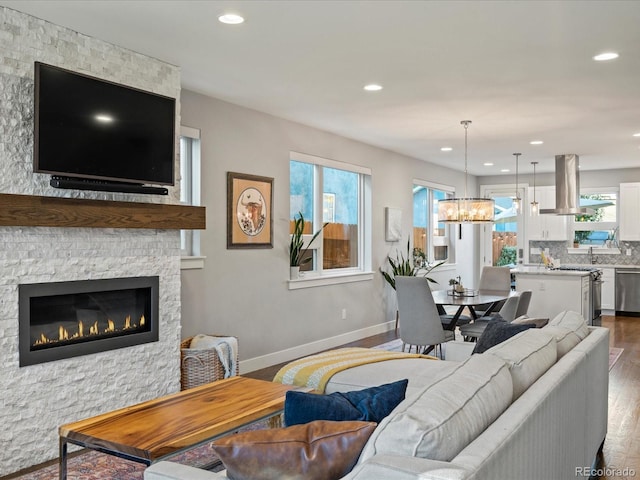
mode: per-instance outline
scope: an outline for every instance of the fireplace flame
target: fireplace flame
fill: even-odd
[[[99,332],[99,321],[97,320],[92,324],[88,324],[88,333],[86,330],[83,321],[79,320],[77,324],[77,330],[75,333],[72,328],[71,334],[62,324],[57,327],[58,331],[56,339],[55,333],[51,332],[50,336],[44,332],[40,333],[38,338],[34,339],[33,346],[45,345],[59,342],[72,340],[105,334],[115,333],[121,331],[135,329],[139,327],[131,321],[131,315],[127,315],[119,328],[112,319],[107,319],[107,325],[103,332]],[[145,324],[145,317],[142,315],[139,323],[142,328]]]

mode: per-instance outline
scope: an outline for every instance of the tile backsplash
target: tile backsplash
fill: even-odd
[[[563,241],[530,241],[530,248],[529,263],[533,264],[541,262],[541,257],[538,252],[540,248],[548,249],[550,256],[561,264],[585,265],[590,263],[588,252],[576,254],[573,253],[569,254],[569,246],[567,242]],[[609,253],[605,254],[599,253],[597,249],[593,255],[596,265],[620,265],[618,266],[640,265],[640,242],[620,242],[619,250],[620,254],[615,254]]]

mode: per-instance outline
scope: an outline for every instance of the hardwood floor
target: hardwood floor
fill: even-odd
[[[608,431],[603,450],[603,460],[600,467],[606,470],[600,478],[608,480],[613,479],[631,478],[640,476],[640,317],[620,317],[604,316],[602,325],[610,329],[610,346],[624,348],[624,352],[610,371],[609,384],[609,404]],[[627,472],[622,471],[626,468]]]
[[[640,318],[603,316],[602,325],[610,329],[610,346],[624,349],[624,351],[610,372],[609,395],[609,418],[608,431],[603,450],[603,454],[599,467],[603,473],[599,478],[606,480],[614,480],[640,477]],[[344,345],[346,347],[370,347],[395,339],[396,335],[394,330],[386,333],[367,338]],[[244,374],[251,377],[271,381],[283,364]]]

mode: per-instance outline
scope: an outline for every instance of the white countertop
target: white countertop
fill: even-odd
[[[587,267],[592,267],[600,269],[604,268],[633,269],[640,269],[640,265],[632,265],[612,264],[596,263],[594,264],[562,264],[562,266],[567,267],[576,267],[580,268]],[[511,269],[511,273],[542,273],[539,271],[545,270],[545,267],[541,265],[520,265]]]
[[[520,266],[515,268],[511,269],[511,273],[518,275],[544,275],[567,276],[573,276],[578,277],[587,276],[591,273],[587,271],[573,270],[554,270],[548,269],[543,266]]]

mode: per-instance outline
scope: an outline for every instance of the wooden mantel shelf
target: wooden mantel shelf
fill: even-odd
[[[29,226],[64,227],[165,229],[206,229],[205,207],[116,201],[110,201],[8,194],[0,194],[0,226]]]

